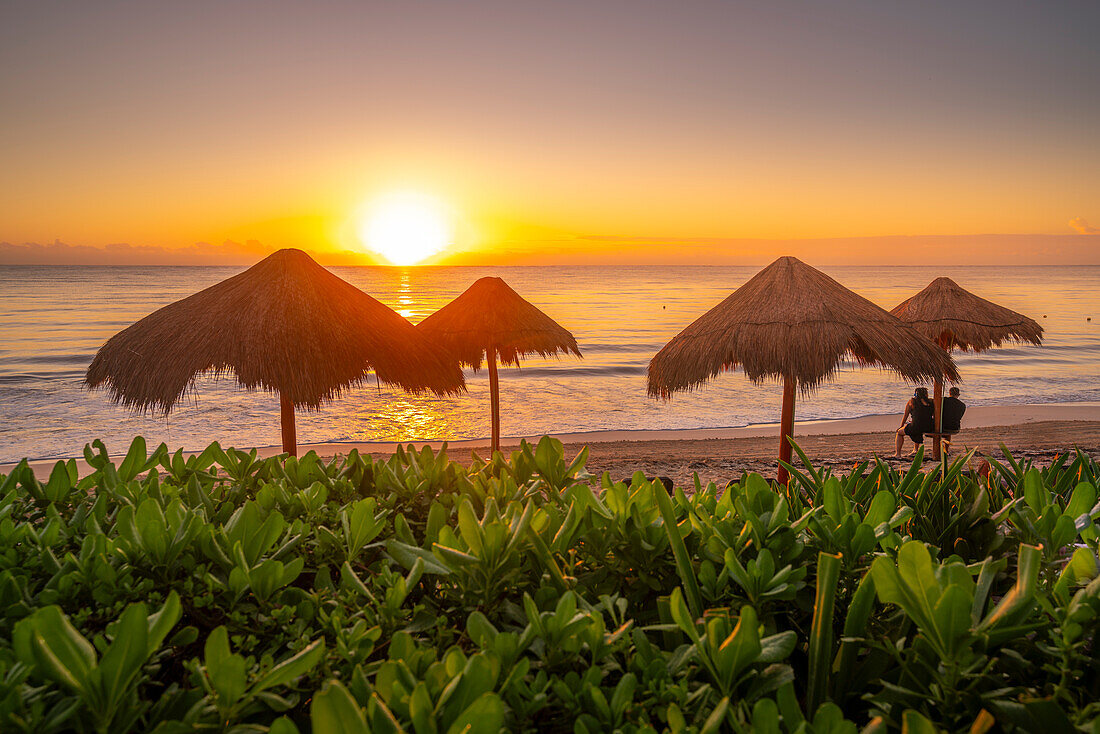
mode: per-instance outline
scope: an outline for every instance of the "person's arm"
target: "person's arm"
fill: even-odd
[[[912,400],[909,400],[906,404],[902,419],[899,428],[905,426],[908,419],[910,415],[912,408]]]

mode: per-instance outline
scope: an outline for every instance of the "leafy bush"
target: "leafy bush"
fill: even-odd
[[[326,462],[316,455],[266,458],[214,444],[191,458],[137,439],[117,467],[98,440],[84,450],[92,473],[80,479],[75,462],[58,462],[43,483],[24,461],[0,480],[0,730],[16,732],[456,732],[543,731],[852,733],[861,731],[1100,731],[1100,701],[1097,463],[1078,451],[1041,470],[1006,453],[987,475],[974,472],[970,455],[923,471],[919,456],[905,472],[870,461],[839,477],[804,460],[782,487],[749,473],[724,488],[697,485],[671,492],[639,473],[628,484],[587,474],[585,451],[570,460],[552,438],[464,466],[428,449],[402,449],[384,461],[352,453]]]

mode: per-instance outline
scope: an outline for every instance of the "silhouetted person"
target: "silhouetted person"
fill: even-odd
[[[928,397],[927,388],[919,387],[914,390],[914,396],[906,403],[901,425],[896,433],[895,458],[901,458],[901,452],[906,435],[912,440],[915,446],[923,445],[924,434],[934,430],[933,415],[933,403]]]
[[[955,434],[961,430],[961,422],[967,406],[959,399],[960,391],[958,387],[952,387],[949,392],[949,396],[943,400],[941,411],[941,434]],[[942,437],[944,454],[949,453],[951,442],[951,435]]]
[[[957,433],[961,428],[961,422],[967,406],[959,399],[960,391],[959,387],[952,387],[949,392],[949,396],[943,400],[941,412],[941,431],[947,433]]]

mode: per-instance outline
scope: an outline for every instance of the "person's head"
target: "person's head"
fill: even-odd
[[[923,387],[917,387],[914,392],[914,397],[918,400],[924,402],[928,401],[928,392],[927,388]]]
[[[960,389],[957,387],[952,387],[949,391],[950,397],[954,398],[958,398],[960,394]]]

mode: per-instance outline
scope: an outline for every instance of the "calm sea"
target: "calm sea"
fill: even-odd
[[[496,274],[576,335],[585,359],[527,360],[520,369],[502,369],[501,390],[502,431],[505,436],[608,429],[657,429],[736,426],[777,420],[781,392],[776,385],[753,386],[739,373],[724,374],[703,389],[665,403],[646,397],[645,371],[648,360],[668,339],[751,277],[758,268],[727,267],[639,268],[332,268],[334,272],[416,322],[456,296],[477,278]],[[79,455],[84,443],[101,436],[112,450],[124,449],[135,434],[191,450],[216,439],[228,446],[274,445],[279,441],[277,399],[272,394],[243,392],[232,379],[202,379],[196,397],[168,416],[134,416],[99,393],[83,391],[80,381],[97,348],[111,335],[152,311],[237,273],[239,268],[43,267],[0,267],[0,461]],[[944,273],[971,291],[1037,319],[1046,330],[1044,347],[1014,346],[978,355],[956,355],[963,377],[964,398],[970,405],[1100,401],[1100,266],[1086,267],[935,267],[823,268],[836,279],[888,310]],[[298,416],[300,442],[475,438],[489,434],[487,373],[467,374],[469,393],[455,398],[419,397],[372,386],[354,390],[318,412]],[[850,367],[797,407],[798,419],[826,419],[899,412],[912,388],[887,373]]]

